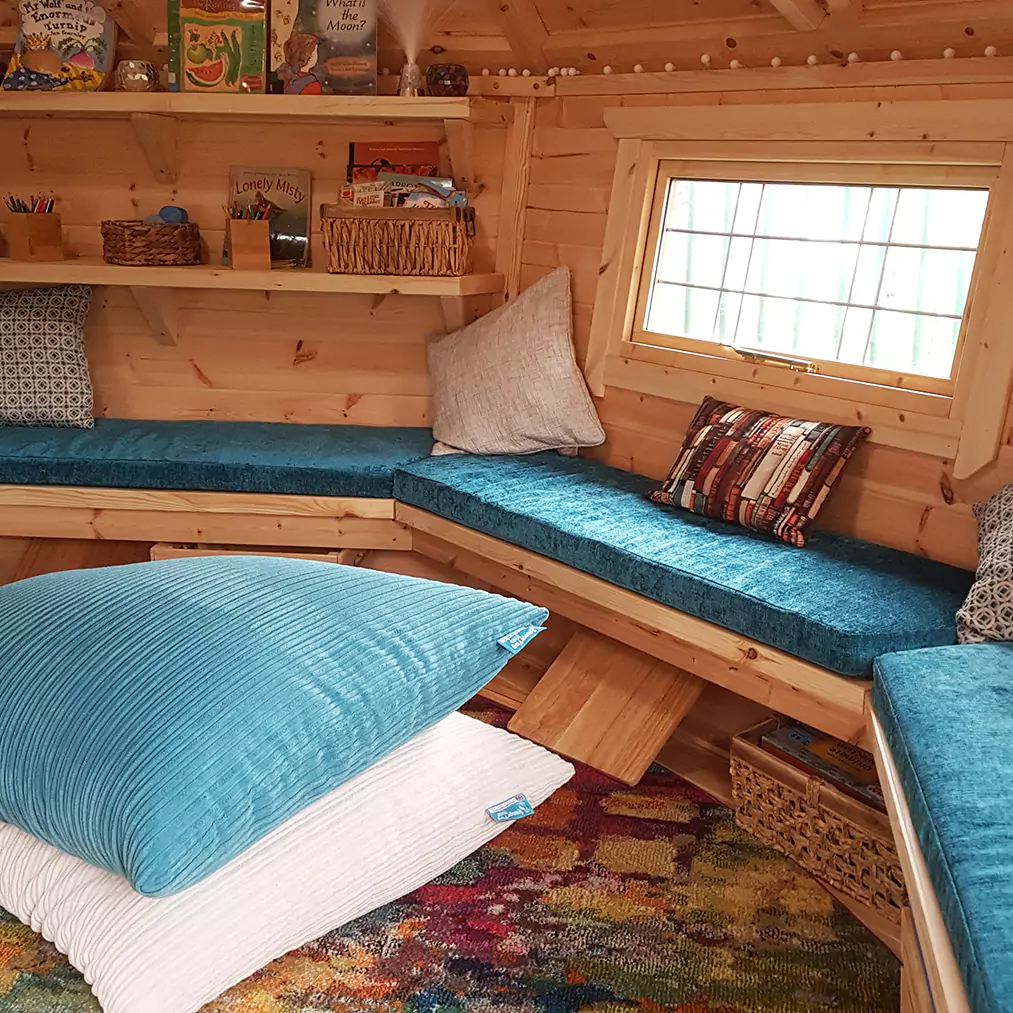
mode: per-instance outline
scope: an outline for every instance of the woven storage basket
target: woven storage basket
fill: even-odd
[[[899,924],[901,909],[907,905],[904,882],[888,817],[759,747],[761,736],[777,727],[778,719],[772,719],[733,738],[731,752],[732,795],[736,806],[736,823],[764,842],[789,857],[822,882],[875,909]]]
[[[323,241],[328,255],[328,271],[332,273],[400,275],[440,277],[465,275],[471,270],[475,230],[473,208],[357,208],[338,205],[326,205],[321,208]]]
[[[200,264],[200,235],[198,226],[194,223],[156,225],[133,220],[106,220],[101,223],[103,242],[103,258],[107,263],[129,266],[170,266],[191,265]]]

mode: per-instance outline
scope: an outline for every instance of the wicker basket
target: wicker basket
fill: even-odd
[[[778,719],[772,719],[733,738],[731,753],[732,794],[736,807],[736,822],[763,842],[789,857],[822,882],[875,909],[899,924],[902,908],[907,905],[905,886],[888,817],[759,747],[761,736],[777,727]]]
[[[473,208],[357,208],[338,205],[326,205],[321,208],[323,241],[328,255],[329,273],[399,275],[439,277],[465,275],[471,270],[475,230]]]
[[[200,263],[200,235],[198,226],[194,223],[156,225],[133,220],[106,220],[101,223],[103,242],[103,258],[107,263],[129,266],[169,266],[192,265]]]

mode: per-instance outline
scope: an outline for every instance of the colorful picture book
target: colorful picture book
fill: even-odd
[[[271,38],[270,53],[271,91],[289,94],[317,95],[321,94],[372,95],[376,93],[377,65],[376,0],[271,0]]]
[[[405,141],[401,142],[351,142],[350,147],[348,173],[349,182],[356,183],[376,180],[379,172],[390,172],[414,176],[433,177],[438,175],[439,155],[439,141]]]
[[[169,34],[169,62],[168,83],[170,91],[242,93],[264,93],[266,77],[266,10],[263,0],[169,0],[168,14]]]
[[[89,91],[101,89],[107,82],[114,58],[116,42],[116,24],[100,3],[89,0],[19,0],[19,26],[15,48],[2,83],[3,90],[48,90]]]
[[[882,811],[886,811],[885,800],[878,779],[873,756],[861,748],[798,723],[789,723],[761,736],[761,747],[804,771],[816,774],[846,794]]]
[[[254,208],[265,215],[270,224],[271,262],[274,267],[305,267],[309,266],[310,240],[311,175],[306,169],[243,167],[230,168],[229,207],[235,206],[239,211]],[[227,263],[227,250],[223,255],[223,263]]]

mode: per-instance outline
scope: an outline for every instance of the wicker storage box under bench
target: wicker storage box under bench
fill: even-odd
[[[761,737],[778,726],[776,717],[733,738],[731,752],[732,793],[736,809],[736,823],[768,845],[788,856],[817,879],[881,912],[895,922],[899,922],[901,909],[907,904],[904,882],[888,816],[761,748]]]
[[[326,205],[321,208],[323,241],[328,255],[327,269],[330,273],[395,275],[440,277],[465,275],[471,271],[475,229],[473,208],[359,208],[341,205]]]

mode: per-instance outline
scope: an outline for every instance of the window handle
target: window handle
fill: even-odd
[[[733,345],[733,351],[748,361],[753,362],[763,362],[781,365],[798,372],[809,373],[819,373],[819,367],[817,363],[796,357],[763,351],[758,349],[741,348]]]

